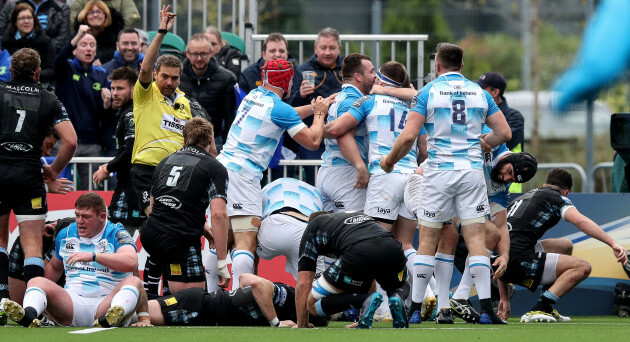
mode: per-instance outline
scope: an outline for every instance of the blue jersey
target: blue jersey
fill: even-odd
[[[383,95],[370,95],[357,100],[350,110],[351,114],[356,117],[361,117],[365,119],[368,135],[369,146],[368,159],[368,173],[377,175],[386,173],[380,167],[380,161],[382,156],[387,156],[391,150],[396,139],[405,126],[407,115],[410,112],[409,103],[395,97]],[[401,160],[396,163],[392,172],[397,173],[414,173],[418,166],[417,161],[417,147],[415,142],[410,151]],[[421,129],[420,135],[425,134],[424,129]]]
[[[489,202],[493,202],[498,204],[505,208],[507,208],[509,200],[509,188],[512,183],[504,183],[494,182],[491,178],[491,174],[492,170],[503,157],[511,153],[505,144],[501,144],[501,145],[494,147],[491,152],[484,153],[484,174]],[[483,134],[491,132],[490,128],[484,125]]]
[[[483,162],[480,141],[482,126],[485,122],[487,117],[500,111],[489,93],[484,90],[477,84],[468,80],[458,73],[451,72],[442,75],[421,89],[414,97],[411,109],[426,117],[424,125],[428,135],[427,140],[428,168],[432,170],[453,170],[482,169]]]
[[[97,235],[91,238],[84,238],[79,236],[76,222],[60,231],[56,238],[55,245],[55,257],[63,262],[66,278],[65,288],[84,297],[103,297],[107,295],[125,278],[133,274],[130,272],[121,272],[115,271],[96,262],[79,262],[70,267],[66,262],[70,255],[80,252],[91,252],[112,254],[117,252],[120,247],[127,245],[135,247],[131,236],[120,223],[114,223],[107,221],[103,230]]]
[[[328,112],[327,123],[331,122],[350,110],[352,104],[363,96],[359,89],[352,85],[348,84],[343,84],[341,90],[330,107]],[[341,152],[336,139],[324,139],[325,147],[325,151],[322,156],[323,162],[322,166],[343,166],[352,164],[345,158]],[[362,159],[367,163],[367,133],[365,124],[362,119],[354,115],[355,119],[359,122],[355,135],[355,139]]]
[[[263,219],[270,215],[273,211],[286,207],[292,208],[306,216],[310,216],[311,213],[323,210],[323,201],[320,193],[316,188],[304,182],[291,178],[280,178],[266,185],[262,190]]]
[[[293,107],[283,102],[276,94],[261,87],[258,87],[247,95],[242,101],[230,130],[222,151],[217,158],[227,169],[240,174],[246,178],[256,181],[260,181],[263,171],[267,168],[279,142],[280,138],[286,130],[292,137],[306,127]]]

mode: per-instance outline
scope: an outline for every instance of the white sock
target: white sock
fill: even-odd
[[[425,292],[429,281],[433,274],[435,266],[435,257],[426,255],[416,255],[414,265],[414,281],[412,295],[412,301],[418,303],[422,303]]]
[[[468,299],[473,285],[473,281],[472,276],[470,272],[469,265],[469,258],[467,257],[466,259],[464,271],[461,279],[457,289],[453,296],[453,299]]]
[[[434,294],[438,292],[437,284],[436,280],[434,276],[433,275],[429,281],[429,286]]]
[[[454,255],[450,255],[441,253],[436,253],[435,258],[436,262],[435,267],[435,273],[438,290],[437,296],[439,309],[444,308],[450,308],[449,297],[451,277],[452,277],[454,261]]]
[[[139,295],[138,290],[135,286],[129,285],[125,285],[113,296],[111,303],[111,307],[118,305],[122,306],[125,312],[125,316],[129,316],[130,314],[134,312],[138,302]]]
[[[234,250],[232,256],[232,282],[233,280],[232,290],[235,290],[239,288],[239,278],[240,274],[247,273],[253,273],[254,269],[254,255],[246,250]]]
[[[37,313],[37,316],[41,315],[45,310],[47,306],[47,300],[46,295],[42,289],[37,287],[31,287],[26,290],[23,301],[23,308],[30,307],[35,309]]]
[[[414,266],[415,256],[417,252],[415,249],[411,248],[404,251],[404,255],[406,256],[407,260],[406,265],[408,272],[408,282],[413,290],[414,270]],[[409,294],[409,295],[405,300],[405,304],[408,308],[411,304],[411,290]]]
[[[389,311],[388,302],[388,296],[385,290],[381,287],[379,283],[377,281],[376,286],[376,291],[382,295],[383,296],[383,300],[379,307],[377,309],[375,313],[381,315],[385,314]]]
[[[218,270],[218,260],[215,249],[210,249],[208,254],[205,260],[205,269],[207,285],[207,292],[213,292],[219,290],[218,281],[219,283]]]
[[[491,290],[490,286],[491,282],[490,276],[491,272],[490,259],[486,256],[469,256],[469,268],[475,285],[477,290],[479,299],[486,299],[491,297]]]

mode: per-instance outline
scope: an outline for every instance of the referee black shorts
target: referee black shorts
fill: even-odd
[[[156,167],[147,165],[139,164],[133,164],[131,168],[130,173],[132,185],[139,203],[138,202],[139,207],[142,212],[150,205],[150,200],[152,183],[152,179],[153,173]]]

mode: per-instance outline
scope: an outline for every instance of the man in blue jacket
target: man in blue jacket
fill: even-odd
[[[56,94],[65,106],[71,121],[77,133],[78,145],[74,157],[89,157],[100,156],[102,139],[101,120],[108,115],[115,115],[110,109],[111,93],[109,89],[109,82],[105,69],[99,66],[94,66],[93,62],[96,56],[96,40],[89,32],[90,28],[86,25],[81,25],[76,36],[67,44],[63,46],[55,58]],[[91,177],[87,163],[78,166],[79,182],[78,189],[84,190],[88,188]],[[93,163],[93,170],[97,170],[99,165]]]
[[[344,56],[340,56],[341,49],[341,45],[338,31],[328,27],[321,30],[318,34],[315,43],[314,48],[315,54],[306,62],[296,67],[291,96],[288,103],[294,107],[308,104],[318,96],[327,97],[340,91],[342,83],[341,68]],[[300,146],[299,159],[320,159],[324,149],[323,142],[317,151],[310,151]],[[305,167],[306,182],[314,186],[314,167]],[[304,81],[302,74],[305,71],[311,71],[315,72],[315,78],[314,83]],[[305,124],[310,126],[312,118],[306,119]]]

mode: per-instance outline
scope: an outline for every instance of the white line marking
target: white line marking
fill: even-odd
[[[109,328],[92,328],[80,330],[72,331],[68,333],[72,334],[88,334],[102,331],[114,329],[117,327],[111,327]]]

